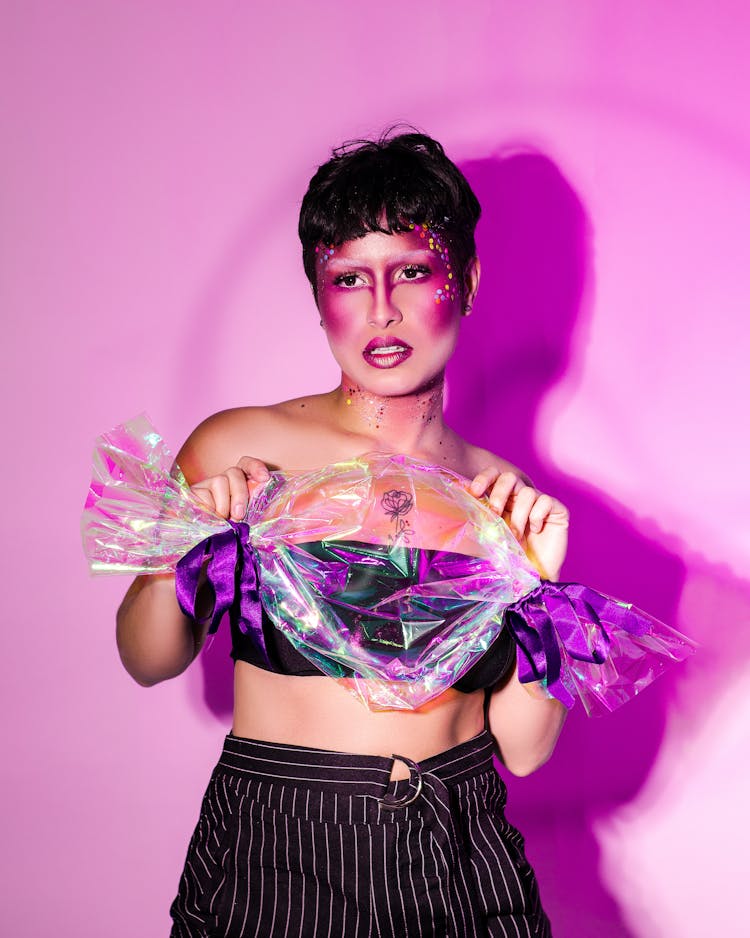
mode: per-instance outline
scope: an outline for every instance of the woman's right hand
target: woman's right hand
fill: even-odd
[[[220,474],[206,478],[190,487],[192,492],[220,516],[240,521],[245,517],[252,488],[256,485],[268,481],[270,474],[266,465],[260,460],[254,457],[244,456],[237,463]]]

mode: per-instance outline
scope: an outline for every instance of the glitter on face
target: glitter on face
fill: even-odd
[[[445,265],[447,272],[446,281],[441,288],[436,289],[434,296],[434,302],[438,304],[456,299],[455,281],[453,282],[453,274],[448,250],[437,229],[427,222],[420,224],[409,222],[409,230],[418,230],[420,237],[428,239],[428,245],[431,250],[438,254]]]
[[[321,265],[325,265],[330,258],[334,253],[334,244],[328,245],[319,245],[315,247],[315,253],[319,255],[318,262]]]

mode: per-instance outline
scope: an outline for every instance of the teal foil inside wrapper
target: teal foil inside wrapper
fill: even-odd
[[[367,704],[400,709],[407,703],[417,706],[453,684],[488,650],[503,626],[497,603],[477,598],[484,582],[495,574],[488,560],[440,550],[359,542],[331,540],[276,547],[259,553],[261,595],[264,607],[285,636],[326,674],[344,680]],[[300,577],[305,585],[304,591],[288,586]]]
[[[589,713],[611,710],[639,692],[668,665],[693,651],[690,640],[642,612],[579,584],[544,584],[509,530],[484,501],[469,494],[467,480],[447,470],[400,455],[372,454],[312,471],[273,473],[269,482],[256,488],[244,523],[231,523],[216,515],[191,493],[158,433],[143,416],[98,438],[94,456],[94,472],[83,517],[84,546],[93,572],[147,573],[174,570],[182,608],[193,615],[198,573],[205,562],[217,599],[212,629],[226,610],[261,645],[259,600],[278,629],[325,675],[338,680],[371,709],[415,709],[448,689],[488,652],[503,628],[510,628],[518,648],[519,678],[569,706],[579,697]]]

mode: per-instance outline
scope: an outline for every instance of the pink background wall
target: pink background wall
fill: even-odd
[[[742,579],[750,553],[747,437],[750,174],[748,10],[742,2],[511,2],[326,4],[5,2],[1,4],[0,301],[3,317],[5,643],[2,657],[3,933],[15,936],[156,936],[168,933],[167,913],[204,786],[228,722],[229,663],[223,638],[183,678],[147,691],[136,686],[118,665],[112,618],[125,582],[88,578],[77,529],[95,434],[145,409],[175,448],[201,417],[223,406],[264,402],[332,386],[336,378],[304,279],[294,227],[307,178],[332,145],[404,117],[434,134],[464,167],[485,205],[480,241],[485,281],[450,375],[450,415],[462,430],[510,457],[571,506],[574,528],[568,575],[629,598],[701,640],[702,653],[613,717],[593,722],[574,712],[552,764],[511,786],[510,817],[525,831],[557,937],[737,934],[735,902],[746,891],[750,704],[746,690],[750,588]]]

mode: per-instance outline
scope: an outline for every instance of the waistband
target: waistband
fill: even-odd
[[[249,739],[228,734],[217,767],[218,771],[237,773],[265,782],[294,785],[341,794],[372,796],[385,808],[405,806],[416,800],[422,791],[424,776],[428,775],[448,786],[494,771],[493,756],[495,749],[494,738],[485,729],[476,737],[420,762],[394,754],[391,758],[332,751]],[[390,781],[394,761],[402,761],[410,768],[410,778]]]

